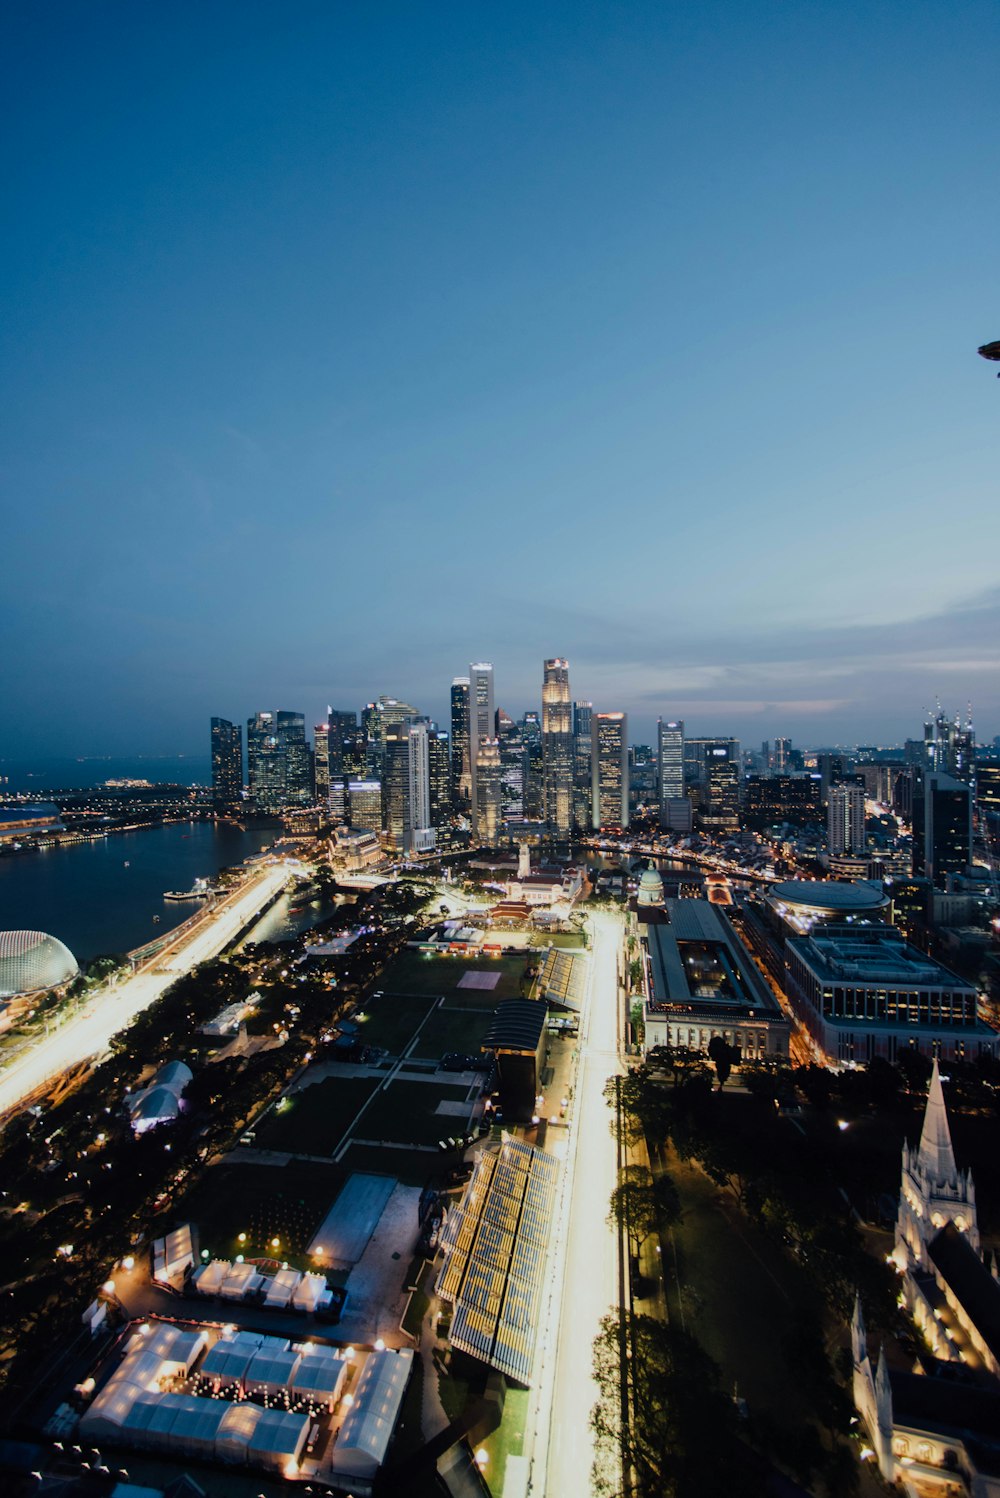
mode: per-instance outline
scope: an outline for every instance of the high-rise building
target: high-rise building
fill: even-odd
[[[670,803],[685,798],[684,755],[684,722],[680,720],[664,720],[660,718],[658,722],[657,758],[658,789],[661,827],[672,826]]]
[[[828,851],[832,858],[847,854],[863,855],[866,850],[865,819],[865,789],[859,785],[846,783],[831,786],[828,803]]]
[[[247,767],[250,799],[256,811],[268,815],[278,813],[286,803],[286,770],[284,750],[276,734],[274,713],[261,711],[249,718],[247,724]]]
[[[704,754],[704,779],[702,784],[700,822],[705,829],[720,832],[729,832],[738,829],[740,821],[740,774],[739,741],[724,739],[715,741],[705,741]]]
[[[593,826],[595,830],[622,830],[629,825],[629,786],[627,724],[627,716],[624,712],[596,713],[593,719],[592,783]]]
[[[502,827],[502,767],[499,741],[495,738],[482,738],[478,740],[475,783],[476,789],[474,835],[476,842],[486,847],[495,847],[499,843]]]
[[[791,768],[790,761],[792,750],[792,739],[783,737],[777,737],[774,742],[774,752],[771,767],[776,774],[784,774]]]
[[[558,838],[567,839],[571,836],[573,823],[573,728],[568,661],[562,658],[551,658],[544,661],[542,713],[544,808],[550,831]]]
[[[285,805],[310,805],[313,792],[313,776],[310,750],[306,739],[304,714],[298,712],[279,710],[277,714],[276,734],[285,762]]]
[[[981,817],[985,818],[992,824],[1000,823],[1000,762],[983,761],[977,766],[976,789],[978,806]]]
[[[973,784],[975,776],[975,735],[970,713],[964,726],[958,714],[952,721],[939,709],[935,716],[924,724],[925,767],[932,773],[943,773],[967,784]]]
[[[472,779],[470,752],[470,682],[468,677],[455,677],[452,682],[451,693],[451,797],[454,810],[460,814],[470,811]]]
[[[498,709],[496,715],[496,736],[499,748],[501,767],[501,822],[524,819],[525,770],[526,754],[519,727],[504,710]]]
[[[240,726],[222,718],[212,717],[211,722],[211,746],[213,803],[217,811],[232,810],[240,806],[242,798],[243,775],[242,740]]]
[[[469,672],[469,745],[471,776],[471,808],[473,829],[477,824],[477,774],[479,745],[481,741],[494,738],[495,730],[494,675],[491,662],[470,663]]]
[[[526,711],[520,721],[520,731],[526,754],[525,777],[525,815],[528,819],[541,820],[544,816],[544,786],[542,734],[540,715],[534,711]]]
[[[429,851],[434,845],[434,832],[431,822],[428,738],[429,720],[414,715],[401,723],[386,726],[383,739],[386,774],[384,785],[385,831],[396,850],[408,856]]]
[[[972,791],[970,785],[945,774],[922,770],[916,774],[913,791],[913,875],[927,877],[939,890],[946,887],[949,875],[963,873],[972,861]]]
[[[574,831],[580,834],[588,833],[593,825],[592,770],[593,748],[592,728],[593,722],[593,705],[589,702],[578,701],[573,704],[573,761]]]
[[[328,716],[326,721],[314,725],[314,746],[313,757],[314,779],[314,798],[317,805],[325,809],[329,809],[331,775],[330,768],[330,747],[331,729]]]
[[[382,786],[380,781],[371,779],[349,780],[347,790],[349,823],[353,830],[365,830],[380,833],[383,825],[383,807]]]
[[[430,800],[430,822],[436,833],[435,846],[440,847],[450,842],[450,833],[452,810],[451,785],[451,745],[448,733],[431,724],[428,734],[428,753]]]
[[[329,729],[329,762],[330,774],[332,778],[342,777],[349,772],[348,758],[354,756],[358,726],[356,710],[336,710],[328,708],[327,721]]]

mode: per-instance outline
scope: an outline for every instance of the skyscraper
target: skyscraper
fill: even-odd
[[[829,793],[828,810],[828,848],[830,855],[835,857],[847,854],[863,855],[866,849],[865,826],[865,791],[860,785],[845,783],[832,786]]]
[[[657,755],[657,771],[660,825],[667,828],[672,825],[670,802],[683,800],[685,796],[684,758],[684,724],[682,720],[664,720],[660,718],[658,722]]]
[[[738,828],[740,819],[740,770],[738,741],[729,739],[704,742],[704,777],[701,796],[701,823],[704,828],[722,832],[733,831]]]
[[[329,809],[331,776],[330,765],[330,750],[331,728],[328,715],[327,720],[314,725],[314,795],[316,804],[325,809]]]
[[[929,878],[938,889],[945,889],[950,874],[963,873],[972,860],[972,792],[969,785],[945,774],[922,770],[917,773],[914,784],[912,825],[913,841],[913,875]]]
[[[477,842],[488,847],[495,847],[499,843],[502,825],[502,770],[499,741],[495,738],[481,738],[478,742],[476,769],[476,790],[474,836]]]
[[[455,677],[452,682],[451,693],[451,796],[454,810],[459,813],[468,812],[471,806],[471,794],[472,778],[470,754],[470,682],[468,677]]]
[[[932,773],[943,773],[967,784],[973,784],[975,776],[975,736],[970,709],[966,723],[962,725],[959,714],[952,721],[939,709],[933,718],[924,723],[925,766]]]
[[[449,735],[432,723],[428,733],[428,751],[430,798],[430,820],[436,834],[435,846],[440,847],[450,842],[452,806],[451,795],[451,749]]]
[[[264,814],[276,814],[285,804],[286,781],[284,753],[275,732],[274,713],[261,711],[249,718],[247,724],[247,765],[250,797],[255,810]]]
[[[526,711],[520,721],[520,731],[525,750],[525,817],[540,821],[544,816],[544,789],[542,737],[540,715],[535,711]]]
[[[348,812],[350,825],[353,830],[365,830],[380,833],[383,825],[382,786],[380,781],[371,779],[358,779],[349,781],[347,790]]]
[[[496,735],[499,747],[501,767],[501,817],[504,822],[524,818],[524,801],[526,754],[519,727],[503,709],[498,709],[496,716]]]
[[[551,658],[544,661],[542,703],[542,723],[544,802],[545,816],[554,835],[560,838],[569,838],[572,832],[573,818],[573,729],[568,660],[561,658]]]
[[[592,783],[593,823],[594,830],[622,830],[629,825],[629,782],[627,728],[627,716],[624,712],[597,713],[593,720]]]
[[[285,805],[310,805],[313,793],[313,777],[310,750],[306,739],[304,714],[298,712],[279,710],[277,714],[276,734],[285,762]]]
[[[469,745],[471,776],[472,823],[475,829],[477,816],[476,804],[478,749],[481,741],[494,738],[495,730],[494,677],[492,662],[472,663],[469,668]]]
[[[409,856],[430,851],[435,845],[434,831],[431,823],[429,751],[428,747],[429,719],[412,715],[401,723],[387,726],[384,737],[386,770],[385,793],[385,829],[397,850]]]
[[[573,706],[574,812],[574,829],[578,834],[591,831],[593,815],[592,776],[592,760],[593,750],[592,733],[593,705],[589,702],[577,701]]]
[[[243,779],[242,741],[240,725],[214,716],[211,720],[211,749],[213,792],[213,803],[217,811],[235,810],[241,804]]]
[[[352,768],[347,764],[348,757],[353,755],[357,730],[357,712],[352,710],[336,710],[328,708],[327,721],[329,728],[329,766],[330,774],[333,779],[341,778]]]

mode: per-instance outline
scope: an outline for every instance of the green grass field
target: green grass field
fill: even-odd
[[[282,1257],[302,1256],[296,1267],[305,1267],[305,1249],[338,1194],[347,1174],[340,1166],[293,1162],[281,1166],[225,1163],[211,1167],[177,1207],[177,1222],[190,1221],[197,1224],[201,1246],[212,1254],[233,1259],[240,1251],[249,1257],[267,1252],[270,1238],[278,1234],[282,1241]],[[245,1242],[238,1241],[240,1232],[248,1234]]]
[[[465,1086],[396,1080],[376,1098],[361,1120],[357,1132],[361,1139],[428,1145],[464,1129],[469,1115],[435,1114],[437,1106],[440,1101],[463,1101],[469,1096],[469,1088]]]
[[[421,1031],[413,1056],[419,1058],[439,1058],[448,1052],[478,1055],[481,1043],[493,1021],[493,1012],[482,1008],[470,1009],[449,1006],[441,1007],[433,1013]]]
[[[495,958],[479,957],[438,956],[409,951],[402,955],[383,972],[378,986],[387,993],[444,995],[451,1001],[472,1007],[480,1007],[488,1002],[491,1008],[502,998],[520,997],[522,980],[528,956]],[[499,972],[499,982],[491,991],[457,989],[464,972],[475,971]]]
[[[434,1006],[429,996],[411,996],[403,994],[388,994],[383,998],[369,1000],[361,1011],[366,1017],[359,1025],[359,1039],[363,1044],[382,1047],[395,1056],[402,1055],[421,1022]]]
[[[431,1182],[441,1184],[448,1169],[456,1163],[456,1156],[401,1149],[385,1146],[350,1144],[344,1154],[339,1165],[348,1173],[356,1171],[389,1174],[405,1185],[421,1187]]]
[[[316,1155],[332,1155],[354,1117],[379,1084],[379,1077],[330,1078],[292,1095],[284,1105],[274,1107],[255,1128],[254,1144],[256,1148]]]

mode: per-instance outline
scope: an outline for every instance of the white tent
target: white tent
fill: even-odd
[[[249,1459],[252,1464],[290,1476],[294,1475],[307,1440],[310,1422],[307,1416],[285,1411],[264,1410],[248,1443]]]
[[[318,1405],[324,1405],[331,1412],[340,1396],[347,1374],[348,1365],[346,1360],[324,1349],[303,1356],[292,1381],[292,1391],[296,1396],[308,1399]]]
[[[310,1312],[315,1311],[319,1305],[323,1304],[330,1294],[327,1289],[325,1275],[308,1272],[302,1275],[299,1283],[295,1289],[293,1297],[295,1309]]]
[[[300,1355],[292,1350],[261,1348],[252,1358],[245,1374],[245,1388],[247,1393],[257,1393],[270,1395],[284,1392],[292,1382],[300,1361]]]
[[[213,1260],[208,1264],[200,1267],[192,1277],[192,1282],[198,1293],[209,1296],[217,1294],[226,1276],[232,1268],[231,1261],[217,1258]]]
[[[231,1265],[219,1288],[220,1295],[225,1299],[235,1300],[241,1299],[262,1285],[264,1277],[259,1274],[252,1265],[244,1262]]]
[[[161,1376],[187,1375],[200,1353],[207,1344],[207,1334],[203,1331],[187,1331],[168,1323],[158,1324],[146,1341],[146,1353],[154,1355],[161,1359]]]
[[[292,1300],[302,1278],[301,1272],[289,1269],[282,1269],[275,1274],[268,1286],[265,1299],[268,1306],[287,1307]]]
[[[139,1384],[134,1383],[119,1373],[108,1382],[81,1417],[79,1428],[81,1434],[89,1441],[113,1440],[118,1439],[133,1404],[138,1397],[148,1392]]]
[[[212,1381],[217,1389],[232,1384],[241,1384],[253,1354],[252,1347],[221,1338],[207,1353],[199,1371],[200,1375]]]
[[[155,1417],[162,1395],[147,1392],[138,1394],[134,1399],[122,1423],[119,1439],[124,1443],[142,1449],[149,1449],[155,1444],[154,1439],[149,1436],[149,1427]]]
[[[331,1457],[333,1472],[369,1485],[383,1463],[400,1410],[414,1355],[412,1349],[373,1351],[367,1358],[354,1394],[354,1402],[345,1419]]]
[[[252,1404],[229,1404],[225,1408],[215,1441],[215,1455],[219,1460],[232,1464],[246,1464],[249,1460],[249,1443],[259,1421],[266,1412],[259,1406]]]
[[[175,1416],[170,1431],[170,1445],[173,1450],[182,1451],[188,1455],[212,1459],[215,1454],[216,1438],[228,1405],[222,1401],[188,1396],[164,1396],[178,1401]]]

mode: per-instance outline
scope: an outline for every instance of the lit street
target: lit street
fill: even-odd
[[[237,936],[254,914],[284,886],[288,871],[282,864],[262,868],[247,885],[217,904],[201,921],[164,946],[154,959],[134,975],[101,989],[80,1011],[42,1037],[0,1074],[0,1115],[32,1095],[47,1080],[105,1049],[111,1038],[160,997],[178,977],[222,951]]]
[[[616,1146],[604,1090],[608,1077],[621,1069],[618,1054],[617,958],[622,937],[622,917],[616,913],[596,912],[589,917],[593,938],[591,979],[580,1029],[580,1052],[566,1169],[567,1177],[553,1226],[552,1262],[557,1278],[550,1323],[542,1328],[535,1410],[532,1492],[541,1495],[585,1494],[590,1491],[594,1448],[588,1420],[598,1392],[592,1376],[592,1350],[601,1317],[618,1302],[617,1234],[608,1223],[609,1201],[616,1182]]]

